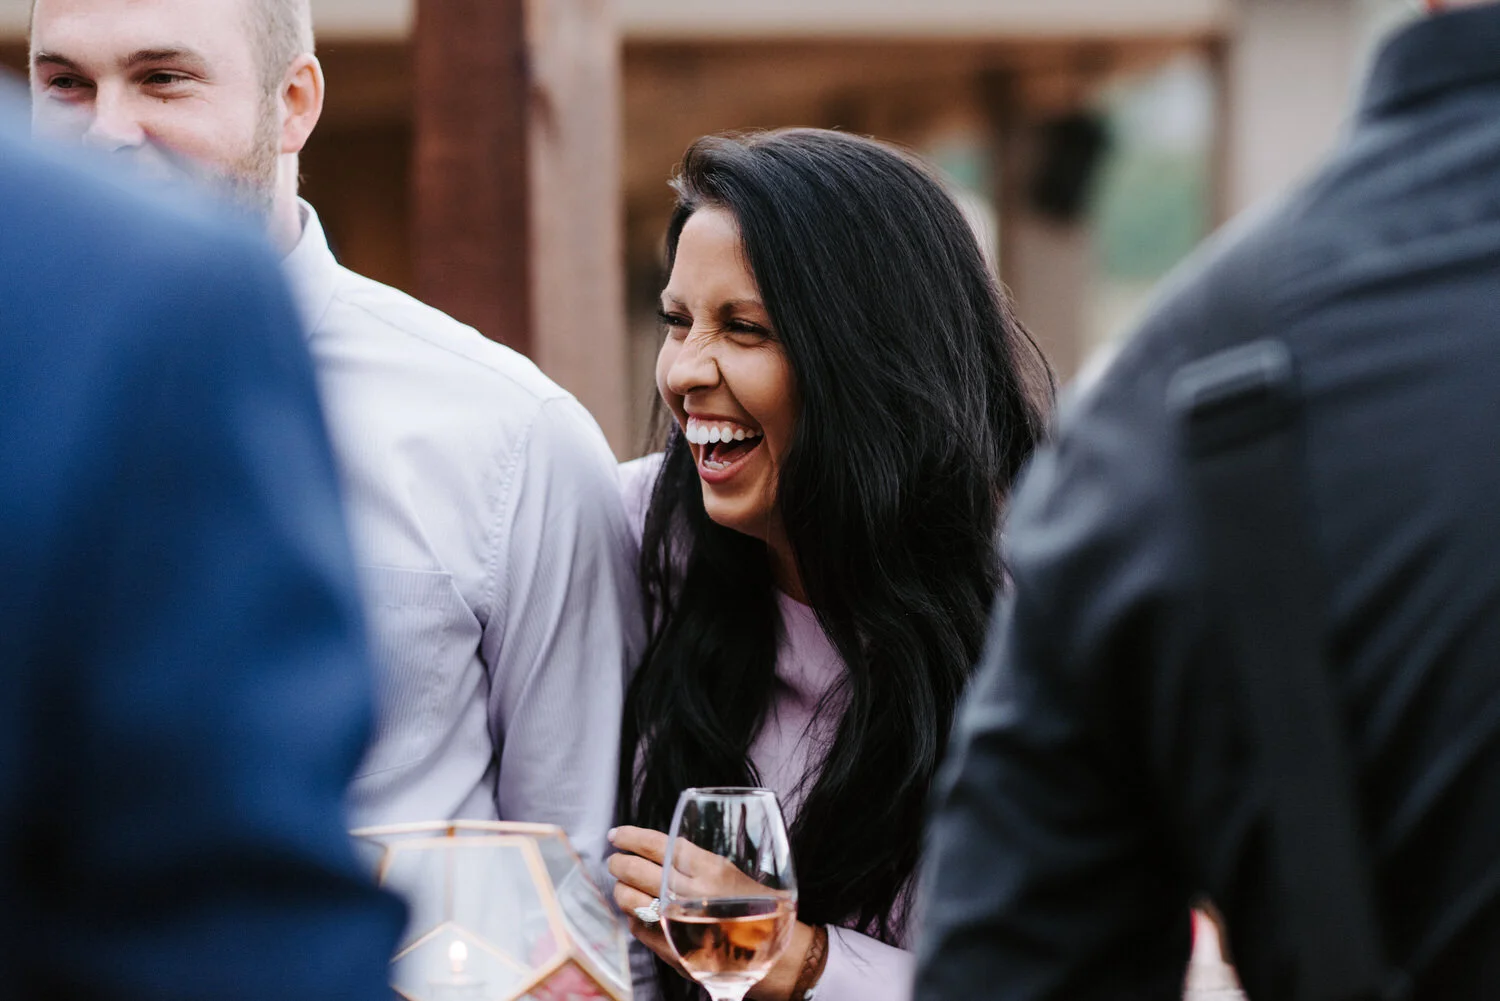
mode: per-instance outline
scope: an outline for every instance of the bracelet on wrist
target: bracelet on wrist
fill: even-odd
[[[813,928],[813,940],[809,947],[797,979],[790,994],[791,1001],[815,1001],[816,987],[822,976],[827,962],[829,932],[826,926],[820,925]]]

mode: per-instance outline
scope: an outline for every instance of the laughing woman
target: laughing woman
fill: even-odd
[[[612,833],[616,900],[627,913],[649,904],[659,885],[661,851],[678,793],[690,786],[758,785],[777,790],[789,819],[801,900],[792,946],[750,997],[799,1001],[816,985],[818,1001],[872,1001],[901,996],[908,976],[907,919],[928,791],[1003,575],[995,551],[1003,499],[1041,432],[1052,383],[1036,347],[1014,319],[963,215],[925,168],[891,147],[833,132],[797,130],[700,140],[689,151],[674,183],[680,200],[667,234],[670,277],[660,301],[665,335],[657,366],[658,388],[673,420],[665,452],[624,467],[625,490],[643,528],[640,568],[652,631],[628,699],[620,801],[623,826]],[[660,929],[632,918],[635,936],[657,955],[655,991],[669,999],[694,997],[698,989],[679,975]]]

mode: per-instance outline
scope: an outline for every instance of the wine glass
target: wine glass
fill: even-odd
[[[714,1001],[738,1001],[770,971],[790,943],[795,924],[797,890],[786,826],[775,794],[768,790],[748,788],[689,788],[680,795],[670,829],[660,895],[661,925],[671,946],[687,973],[707,990]]]

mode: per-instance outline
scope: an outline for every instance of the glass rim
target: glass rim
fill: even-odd
[[[725,798],[739,797],[752,798],[768,797],[773,799],[778,798],[773,790],[761,787],[713,786],[715,787],[690,787],[682,790],[679,798],[685,798],[692,795],[708,797]]]

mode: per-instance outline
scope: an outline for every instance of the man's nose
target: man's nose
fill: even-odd
[[[101,86],[93,102],[92,116],[83,138],[84,144],[109,152],[132,149],[142,146],[145,141],[145,131],[134,111],[132,103],[120,89]]]
[[[721,380],[717,359],[709,344],[709,338],[694,335],[696,331],[690,331],[669,367],[666,382],[673,395],[684,396],[716,387]]]

